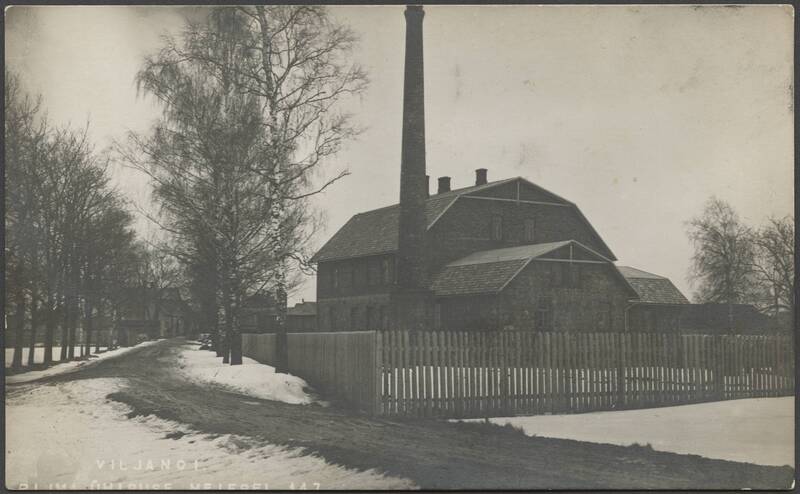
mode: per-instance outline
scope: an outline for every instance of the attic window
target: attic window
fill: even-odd
[[[502,240],[502,217],[498,215],[492,216],[491,229],[491,240]]]

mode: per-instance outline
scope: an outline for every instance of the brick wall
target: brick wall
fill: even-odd
[[[445,298],[438,300],[442,329],[453,330],[482,330],[503,329],[573,331],[624,331],[624,312],[629,296],[620,280],[614,276],[610,265],[589,263],[575,263],[571,265],[579,270],[572,278],[564,273],[571,264],[559,262],[533,261],[498,295]]]
[[[379,293],[389,293],[396,285],[396,262],[393,254],[355,258],[337,261],[320,262],[318,266],[317,281],[317,300],[328,298],[364,295]]]
[[[319,331],[353,331],[366,330],[389,329],[395,317],[389,293],[378,293],[367,295],[355,295],[343,297],[320,299],[317,303],[317,323]]]
[[[510,317],[502,324],[519,329],[536,329],[562,331],[625,331],[624,313],[629,296],[622,281],[614,275],[612,266],[608,264],[534,261],[507,286],[500,296],[500,310]],[[569,267],[578,269],[574,279],[570,279]]]
[[[461,198],[455,202],[448,211],[429,231],[429,268],[435,270],[446,263],[477,251],[535,243],[544,243],[574,239],[604,255],[611,255],[571,207]],[[502,239],[492,240],[492,220],[493,216],[500,216],[502,220]],[[533,220],[533,241],[525,237],[525,220]]]

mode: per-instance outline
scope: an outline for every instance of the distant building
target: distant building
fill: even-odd
[[[242,332],[247,333],[262,333],[275,331],[276,327],[276,316],[277,314],[275,301],[273,297],[267,294],[254,294],[243,301],[239,322]]]
[[[626,326],[628,330],[648,332],[677,332],[681,326],[681,317],[687,307],[690,303],[687,299],[668,278],[657,275],[627,266],[618,266],[619,270],[637,293],[637,297],[631,301],[631,306],[628,310]]]
[[[308,332],[317,330],[317,309],[316,302],[310,301],[303,301],[287,309],[287,319],[286,323],[288,332]]]
[[[762,313],[755,306],[748,304],[735,304],[706,303],[702,304],[693,304],[685,307],[681,315],[681,331],[685,333],[720,334],[762,334],[777,331],[780,324],[776,324],[775,320]]]
[[[176,287],[171,287],[160,289],[145,287],[135,287],[127,289],[123,302],[118,308],[116,326],[118,342],[123,345],[131,345],[142,339],[167,338],[186,335],[192,318],[191,311],[186,301],[181,298],[180,290]]]

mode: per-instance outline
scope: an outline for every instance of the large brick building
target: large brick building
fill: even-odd
[[[422,49],[422,7],[406,8],[406,41],[400,197],[399,204],[354,215],[311,259],[318,264],[317,295],[317,327],[323,331],[378,329],[512,329],[610,331],[626,329],[628,316],[647,319],[651,313],[666,321],[673,317],[675,307],[688,302],[667,279],[636,270],[621,271],[614,265],[615,255],[575,204],[521,177],[488,182],[486,169],[476,169],[474,185],[451,191],[449,177],[439,177],[437,194],[429,194],[425,155]],[[637,276],[651,276],[639,284]]]

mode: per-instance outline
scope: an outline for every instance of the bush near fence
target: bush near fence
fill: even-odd
[[[431,417],[484,417],[523,414],[580,412],[674,405],[729,399],[791,395],[794,391],[793,345],[791,336],[693,335],[638,333],[448,332],[369,331],[365,332],[289,333],[289,371],[360,409],[374,414]],[[243,342],[245,355],[265,363],[274,362],[274,335],[245,335]]]

